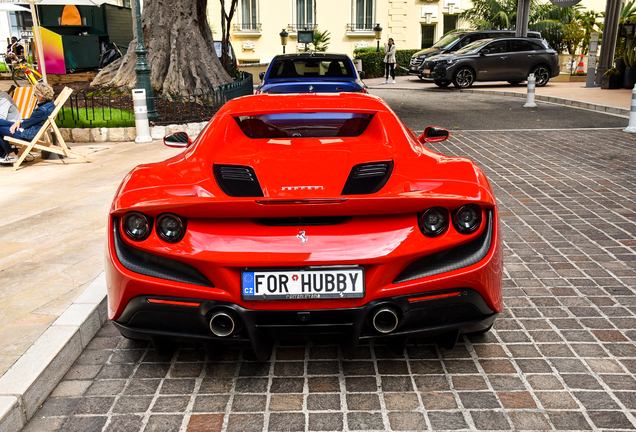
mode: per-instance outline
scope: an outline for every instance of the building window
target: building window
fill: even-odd
[[[260,25],[258,21],[257,0],[241,0],[240,17],[240,30],[260,30]]]
[[[433,44],[435,32],[435,25],[428,25],[422,24],[421,27],[422,31],[421,44],[421,48],[423,49],[431,47]]]
[[[30,11],[19,11],[13,12],[12,10],[9,14],[11,29],[11,35],[16,37],[20,40],[20,31],[32,30],[33,22],[32,17]]]
[[[373,31],[374,23],[373,24],[374,14],[374,0],[352,0],[352,7],[353,25],[351,26],[351,30],[356,31]]]
[[[444,25],[443,29],[444,35],[451,31],[456,29],[457,27],[457,15],[445,15],[443,16],[444,20]]]
[[[315,28],[315,5],[314,0],[295,0],[296,10],[296,29],[305,29],[303,28],[311,29]]]

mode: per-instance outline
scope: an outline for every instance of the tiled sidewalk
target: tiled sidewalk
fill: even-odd
[[[337,346],[306,343],[277,345],[269,362],[257,363],[249,350],[229,349],[211,361],[200,347],[184,346],[171,357],[158,356],[147,344],[122,339],[111,324],[106,324],[23,431],[161,431],[476,430],[636,430],[636,144],[631,136],[618,130],[586,131],[471,132],[453,134],[451,140],[434,146],[440,152],[471,157],[485,170],[499,201],[506,249],[504,285],[506,311],[489,334],[479,337],[463,337],[456,348],[448,352],[424,341],[411,341],[403,355],[395,356],[383,346],[361,346],[354,361],[343,360]]]

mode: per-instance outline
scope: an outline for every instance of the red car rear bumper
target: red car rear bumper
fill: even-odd
[[[307,300],[246,301],[241,298],[238,277],[233,286],[213,286],[206,267],[159,257],[154,270],[138,269],[148,263],[148,255],[127,244],[119,235],[116,218],[110,218],[106,265],[109,300],[109,317],[124,335],[132,338],[145,339],[161,338],[229,343],[251,343],[259,358],[267,358],[269,341],[286,337],[339,337],[345,354],[352,357],[359,340],[387,338],[402,342],[411,336],[433,337],[454,343],[459,334],[482,331],[488,328],[503,309],[502,290],[503,250],[496,212],[495,207],[489,211],[485,226],[478,237],[465,244],[405,261],[389,256],[358,260],[367,275],[367,291],[364,298]],[[229,336],[217,337],[210,329],[211,316],[220,311],[232,317],[235,327]],[[383,333],[374,327],[373,318],[381,309],[390,309],[396,317],[397,327],[388,333]]]

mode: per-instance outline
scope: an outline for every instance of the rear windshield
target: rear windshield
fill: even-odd
[[[362,134],[368,125],[374,114],[364,113],[348,113],[320,112],[318,113],[290,113],[268,114],[234,117],[238,124],[244,133],[251,138],[297,138],[310,137],[314,138],[343,137],[353,137]]]
[[[274,62],[268,77],[272,79],[282,78],[319,77],[348,78],[354,78],[354,74],[350,62],[342,59],[279,59]]]

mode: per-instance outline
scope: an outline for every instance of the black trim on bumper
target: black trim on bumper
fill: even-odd
[[[358,308],[303,310],[250,310],[231,303],[195,299],[153,296],[139,296],[131,300],[120,317],[114,324],[124,336],[135,339],[151,340],[155,338],[164,338],[172,340],[229,344],[236,343],[251,343],[258,360],[266,360],[271,351],[271,341],[278,339],[325,339],[340,342],[345,357],[353,359],[359,340],[385,339],[406,341],[407,337],[454,337],[451,347],[459,334],[485,330],[493,323],[498,314],[490,309],[477,291],[465,287],[449,290],[423,293],[376,300]],[[210,329],[210,318],[218,311],[223,311],[235,317],[237,322],[234,333],[226,337],[216,337]],[[374,329],[372,322],[374,313],[383,308],[391,308],[399,319],[396,329],[390,333],[384,334]],[[151,303],[146,298],[199,303],[199,307]],[[441,294],[449,294],[448,298],[431,298]],[[421,297],[419,301],[408,300]]]
[[[170,259],[143,251],[129,246],[122,240],[119,231],[119,218],[113,218],[113,237],[115,250],[118,260],[127,269],[136,273],[161,279],[208,287],[215,287],[198,269],[180,261]]]
[[[492,240],[493,226],[493,213],[491,209],[486,212],[486,228],[480,237],[470,242],[454,248],[446,250],[427,256],[418,259],[407,266],[396,278],[393,282],[395,284],[431,276],[463,268],[477,263],[483,259],[490,249]]]

